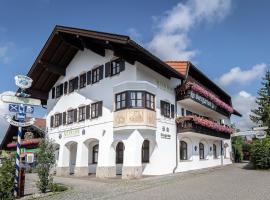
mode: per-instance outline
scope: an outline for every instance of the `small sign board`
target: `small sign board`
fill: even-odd
[[[257,139],[262,139],[266,138],[266,132],[264,131],[258,131],[255,136],[256,136]]]
[[[2,101],[8,103],[22,104],[31,105],[37,105],[35,106],[41,105],[41,101],[39,99],[29,98],[18,97],[13,95],[2,95],[1,98]]]
[[[12,112],[17,112],[15,113],[19,112],[19,105],[17,104],[9,104],[9,111]],[[31,115],[34,111],[34,107],[33,106],[25,105],[24,106],[24,112],[26,113],[30,113]]]
[[[25,120],[26,116],[26,114],[24,113],[16,113],[16,120],[22,121]]]
[[[35,120],[34,118],[31,118],[29,121],[23,122],[14,121],[10,116],[6,116],[6,119],[8,123],[14,126],[21,127],[25,127],[30,126],[34,124]]]
[[[257,131],[258,130],[267,130],[269,128],[266,126],[262,127],[255,127],[252,129]]]

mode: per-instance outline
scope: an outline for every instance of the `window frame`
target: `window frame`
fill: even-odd
[[[92,151],[92,164],[97,164],[98,162],[99,147],[99,144],[97,144],[93,146]]]
[[[187,142],[186,142],[182,140],[180,142],[180,160],[188,160],[188,146]]]
[[[79,110],[79,122],[84,121],[85,121],[86,117],[86,106],[80,106],[78,110]]]
[[[116,164],[123,164],[124,159],[124,155],[125,147],[123,142],[121,141],[119,142],[118,143],[116,147]],[[121,149],[119,145],[121,144],[121,146],[122,144]]]
[[[63,84],[60,84],[56,86],[55,89],[55,98],[58,98],[62,96],[63,95],[63,91],[64,87],[63,89]]]
[[[102,112],[102,108],[103,104],[102,106],[102,101],[97,101],[99,102],[92,103],[91,106],[91,112],[90,110],[91,114],[91,119],[94,119],[99,117],[102,116],[102,113],[101,114],[100,111],[101,108],[101,112]],[[93,114],[94,113],[96,114]]]
[[[82,73],[81,75],[80,73],[79,80],[79,88],[81,89],[85,87],[86,87],[86,82],[87,80],[86,73]]]
[[[121,62],[120,64],[121,60],[119,59],[115,59],[117,60],[114,60],[110,62],[111,72],[111,76],[113,76],[119,74],[120,74],[121,70],[120,68]]]
[[[101,72],[100,67],[101,66],[97,67],[93,69],[92,70],[92,84],[96,83],[100,81],[100,70]]]
[[[205,159],[205,155],[204,148],[205,148],[203,143],[200,142],[199,145],[199,156],[200,160],[204,160]]]
[[[141,156],[142,163],[149,163],[150,161],[150,141],[148,140],[144,140],[142,145],[142,149]]]
[[[67,113],[67,124],[71,124],[74,123],[74,109],[70,110],[68,110]],[[71,112],[71,116],[70,114]]]
[[[128,100],[127,96],[127,92],[123,92],[115,94],[115,110],[119,110],[124,109],[127,107],[127,98]],[[120,103],[120,107],[118,109],[118,103]],[[118,100],[118,96],[120,96],[120,100]],[[123,97],[124,94],[124,99]]]
[[[216,159],[218,158],[217,151],[217,145],[215,144],[213,144],[213,158]]]

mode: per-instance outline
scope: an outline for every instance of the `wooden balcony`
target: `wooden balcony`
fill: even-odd
[[[192,132],[203,134],[216,137],[227,139],[229,139],[232,132],[232,129],[226,126],[218,124],[209,120],[203,119],[200,121],[199,117],[189,116],[185,117],[178,118],[176,121],[177,123],[177,133]]]
[[[123,128],[134,127],[134,126],[143,128],[144,129],[155,129],[156,127],[156,113],[155,111],[143,108],[142,109],[138,108],[134,109],[125,109],[117,111],[114,112],[114,118],[113,122],[114,128]]]

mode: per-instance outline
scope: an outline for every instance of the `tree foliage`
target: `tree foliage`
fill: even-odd
[[[265,75],[265,77],[263,77],[262,86],[262,87],[258,92],[258,96],[256,100],[257,108],[251,110],[252,114],[250,115],[250,119],[255,123],[264,126],[268,126],[268,130],[267,131],[269,135],[270,133],[270,90],[270,71],[267,71]]]
[[[244,142],[242,137],[238,136],[239,137],[233,137],[232,140],[232,147],[234,155],[234,159],[236,163],[242,162],[243,158],[243,146]]]
[[[50,184],[52,183],[53,179],[50,173],[51,170],[55,162],[54,151],[53,145],[52,142],[46,139],[45,139],[40,143],[38,152],[37,153],[37,171],[39,179],[37,183],[37,186],[42,193],[45,193],[49,187]]]
[[[0,167],[0,199],[7,200],[11,200],[15,199],[14,194],[14,187],[15,169],[15,161],[13,153],[8,155],[7,154],[3,160],[2,159],[2,164]]]
[[[251,160],[253,164],[253,166],[257,169],[269,169],[270,167],[270,136],[267,137],[267,138],[259,140],[260,139],[254,139],[251,146]]]

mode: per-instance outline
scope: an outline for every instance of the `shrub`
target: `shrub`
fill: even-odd
[[[2,164],[0,167],[0,199],[3,200],[11,200],[15,199],[14,194],[14,187],[15,169],[15,163],[13,155],[10,155],[3,160],[2,159]]]
[[[261,140],[255,139],[253,141],[251,147],[251,161],[253,165],[256,169],[269,169],[270,167],[270,136],[269,136],[266,138]]]
[[[61,184],[56,183],[53,183],[49,184],[49,189],[53,192],[59,192],[66,191],[68,188],[65,186]]]
[[[50,171],[52,168],[55,162],[54,153],[54,149],[52,143],[48,140],[45,139],[40,143],[38,152],[37,153],[37,171],[39,179],[37,183],[37,186],[39,190],[43,193],[45,193],[47,190],[49,186],[53,181],[53,179],[51,175],[50,176]]]
[[[232,147],[234,155],[234,159],[236,163],[242,162],[243,158],[243,143],[244,145],[243,138],[239,136],[237,137],[233,137],[232,140]]]

